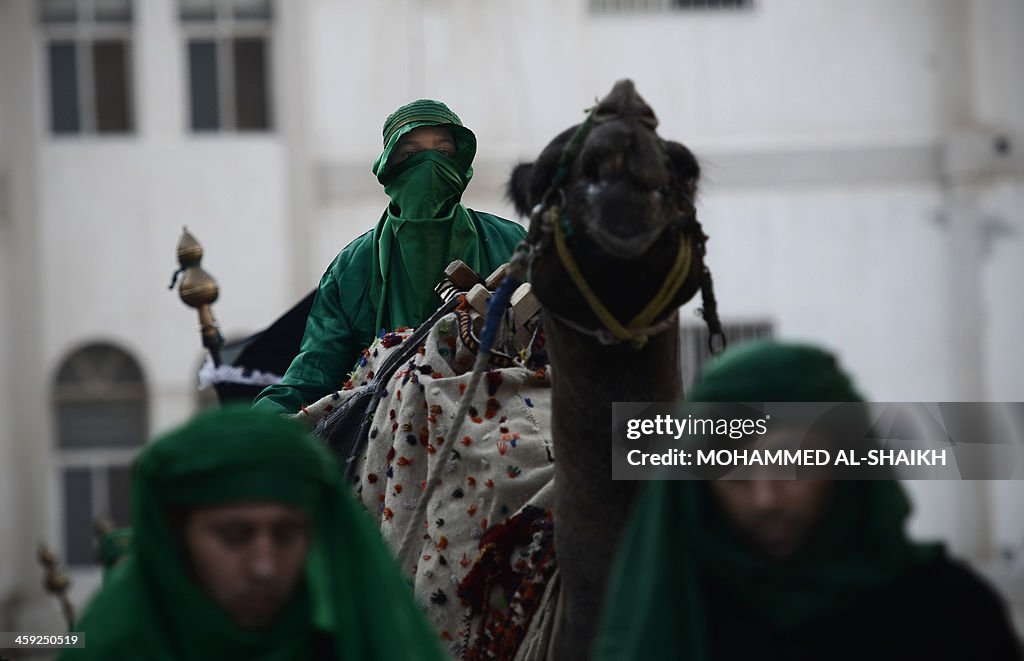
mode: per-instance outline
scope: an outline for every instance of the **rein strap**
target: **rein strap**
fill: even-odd
[[[621,342],[630,341],[635,348],[643,348],[653,331],[664,329],[650,327],[656,316],[667,308],[685,281],[692,262],[692,247],[685,237],[681,237],[680,246],[675,260],[662,285],[645,307],[626,326],[622,325],[599,299],[585,279],[566,242],[565,231],[557,218],[560,209],[552,206],[549,217],[552,222],[557,253],[572,280],[594,314],[615,339]]]

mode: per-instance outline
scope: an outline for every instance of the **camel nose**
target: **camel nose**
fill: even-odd
[[[600,123],[617,117],[635,119],[652,129],[657,127],[658,121],[653,111],[638,93],[632,80],[624,79],[617,82],[610,93],[599,102],[594,114],[594,121]]]
[[[594,125],[584,147],[582,155],[585,171],[593,177],[602,181],[620,180],[625,177],[641,190],[654,190],[664,186],[670,181],[664,151],[655,131],[658,122],[652,110],[640,96],[631,80],[626,79],[618,82],[607,96],[599,102],[592,117]]]

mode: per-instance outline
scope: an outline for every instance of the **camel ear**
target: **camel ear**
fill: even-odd
[[[506,197],[514,206],[517,213],[523,217],[529,216],[533,205],[530,199],[530,181],[534,172],[534,163],[520,163],[513,168],[506,189]]]
[[[691,197],[695,195],[701,172],[699,164],[690,150],[685,146],[677,142],[667,141],[666,149],[676,182],[684,187]]]

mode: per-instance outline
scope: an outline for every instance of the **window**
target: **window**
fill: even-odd
[[[589,0],[589,6],[592,12],[611,12],[646,11],[722,9],[744,9],[752,7],[752,0]]]
[[[50,127],[53,134],[121,134],[133,131],[131,34],[133,17],[131,0],[39,0],[39,17],[45,37],[49,83]]]
[[[95,562],[93,551],[93,524],[100,517],[110,518],[117,526],[130,525],[131,464],[147,433],[146,389],[141,369],[132,357],[119,348],[106,344],[92,344],[76,351],[60,365],[54,385],[54,403],[60,478],[64,516],[64,556],[69,565],[89,565]]]
[[[269,50],[271,27],[271,0],[179,0],[179,15],[185,35],[187,68],[190,93],[189,102],[190,125],[193,131],[266,131],[272,127],[270,100],[269,69]]]
[[[697,376],[712,356],[708,347],[708,330],[706,324],[683,323],[680,327],[680,357],[684,388],[684,392],[689,392]],[[773,328],[770,322],[727,323],[723,321],[722,326],[728,347],[732,348],[746,342],[761,338],[769,338],[773,336]]]
[[[751,0],[670,0],[670,7],[677,9],[716,9],[745,8],[751,6]]]

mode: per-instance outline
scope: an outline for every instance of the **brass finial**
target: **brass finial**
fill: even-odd
[[[182,301],[189,306],[198,309],[203,345],[209,350],[215,366],[220,364],[220,350],[224,343],[211,310],[210,306],[219,297],[219,289],[215,279],[199,265],[203,255],[203,250],[197,239],[183,226],[183,232],[178,244],[177,253],[179,267],[172,276],[171,289],[177,281],[179,276],[183,274],[179,286],[179,295]]]
[[[203,255],[203,251],[202,247],[192,234],[187,230],[187,226],[183,226],[183,233],[179,241],[177,248],[177,253],[179,265],[184,268],[189,266],[196,265],[201,261]]]
[[[55,553],[44,544],[40,543],[37,553],[37,558],[44,571],[43,585],[45,590],[56,597],[61,605],[62,612],[70,630],[74,621],[74,610],[67,596],[67,592],[70,586],[70,579],[57,568],[58,563]]]

